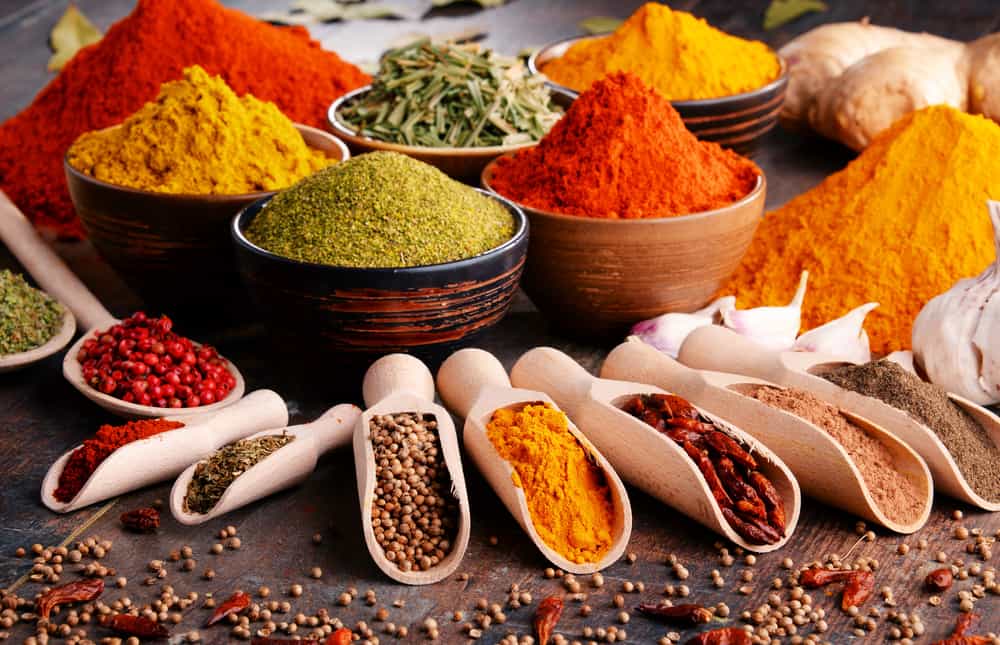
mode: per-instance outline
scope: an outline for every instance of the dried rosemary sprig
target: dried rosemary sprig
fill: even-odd
[[[540,139],[563,114],[552,102],[550,91],[541,76],[530,75],[518,59],[501,56],[490,50],[482,50],[476,45],[434,44],[425,39],[387,53],[382,59],[379,72],[370,91],[343,105],[338,112],[339,119],[358,134],[383,141],[424,147],[480,147],[528,143]]]
[[[235,479],[266,457],[295,439],[292,435],[282,434],[280,435],[268,435],[257,438],[243,439],[221,448],[208,459],[199,463],[189,483],[184,502],[184,509],[189,512],[204,514],[212,509]]]

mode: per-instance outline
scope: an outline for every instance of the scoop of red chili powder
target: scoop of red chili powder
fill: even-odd
[[[197,63],[212,75],[219,75],[240,95],[248,93],[262,100],[274,102],[291,120],[324,128],[327,110],[333,99],[370,81],[370,77],[311,39],[305,27],[275,27],[212,0],[140,0],[132,13],[111,27],[101,41],[80,51],[22,112],[0,125],[0,186],[34,223],[53,230],[63,237],[80,237],[83,232],[74,213],[64,178],[63,157],[74,140],[82,133],[115,125],[156,97],[162,83],[180,78],[184,69]]]
[[[85,440],[82,445],[71,454],[60,475],[57,488],[53,494],[58,501],[67,503],[74,498],[98,466],[117,449],[129,443],[184,426],[181,422],[158,419],[148,419],[129,422],[120,426],[102,425],[93,437]]]
[[[574,101],[567,112],[538,145],[498,161],[490,184],[498,193],[535,209],[565,214],[604,218],[660,218],[700,212],[723,207],[746,196],[755,186],[761,171],[753,162],[714,143],[699,141],[686,127],[671,103],[632,73],[615,73],[597,82]]]

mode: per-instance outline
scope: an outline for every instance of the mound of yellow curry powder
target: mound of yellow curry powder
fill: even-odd
[[[737,296],[740,307],[787,304],[796,288],[801,271],[809,270],[809,287],[803,307],[803,329],[811,329],[871,300],[881,304],[864,321],[874,354],[881,354],[910,347],[913,321],[927,300],[950,288],[957,280],[980,274],[994,259],[993,233],[985,201],[1000,198],[1000,125],[980,116],[969,115],[944,105],[909,113],[878,137],[844,169],[764,218],[740,267],[721,292]]]
[[[564,413],[545,404],[529,405],[517,411],[505,408],[496,410],[487,426],[488,437],[497,451],[514,469],[513,482],[524,491],[533,525],[544,543],[575,564],[598,562],[611,547],[614,515],[609,486],[603,473],[568,429],[568,419]]]
[[[755,90],[777,79],[780,73],[779,59],[766,44],[733,36],[714,28],[704,20],[685,12],[672,10],[666,5],[651,2],[642,6],[612,34],[604,37],[579,41],[570,47],[564,55],[544,65],[542,71],[553,81],[581,92],[586,90],[595,82],[613,72],[631,71],[670,100],[690,100],[723,97]]]
[[[272,103],[261,101],[249,95],[238,97],[220,76],[211,76],[199,66],[186,68],[182,79],[163,84],[156,100],[148,103],[118,126],[82,134],[68,151],[68,162],[75,168],[101,181],[134,189],[179,194],[210,194],[229,195],[283,189],[333,162],[323,152],[309,148],[290,120]]]

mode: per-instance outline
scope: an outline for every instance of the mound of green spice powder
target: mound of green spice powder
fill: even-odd
[[[23,277],[8,270],[2,270],[0,274],[0,357],[30,350],[45,344],[62,328],[64,311],[62,306],[43,292],[30,286]]]
[[[410,267],[443,263],[472,257],[493,249],[510,239],[516,226],[510,212],[498,202],[450,178],[432,166],[398,153],[373,151],[320,171],[275,196],[256,216],[246,230],[246,236],[254,244],[273,253],[295,260],[337,266],[375,268]]]

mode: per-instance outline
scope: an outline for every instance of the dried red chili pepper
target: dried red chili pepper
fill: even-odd
[[[156,530],[160,524],[160,515],[157,509],[150,507],[145,507],[123,513],[120,517],[120,521],[126,529],[136,532],[151,532]]]
[[[549,596],[542,600],[539,604],[535,613],[533,621],[533,625],[538,641],[539,645],[547,645],[550,637],[561,616],[564,604],[562,600],[555,596]]]
[[[951,636],[956,637],[965,636],[967,632],[978,619],[979,615],[969,612],[959,614]]]
[[[757,471],[749,472],[748,478],[750,483],[755,489],[766,505],[768,509],[768,520],[771,526],[774,527],[783,537],[785,534],[786,522],[783,501],[780,495],[769,480],[761,473]]]
[[[750,484],[743,480],[737,472],[734,463],[730,458],[723,456],[718,461],[715,468],[724,486],[735,502],[735,510],[741,514],[764,520],[767,520],[767,510],[764,503]]]
[[[684,442],[688,442],[700,449],[704,449],[706,445],[703,434],[688,430],[677,428],[668,428],[662,431],[670,438],[677,443],[682,445]]]
[[[713,465],[704,451],[700,450],[689,442],[683,442],[682,447],[691,459],[696,463],[710,490],[719,505],[725,509],[730,507],[734,504],[723,486]]]
[[[653,603],[643,603],[637,606],[637,611],[642,614],[670,624],[683,625],[695,625],[708,623],[711,619],[712,615],[708,609],[696,604],[685,604],[670,606]]]
[[[109,629],[124,636],[132,636],[142,639],[160,639],[169,637],[169,632],[165,626],[146,617],[127,614],[119,614],[107,617],[102,620],[102,624]]]
[[[851,569],[839,570],[833,570],[815,567],[804,570],[800,573],[799,582],[801,586],[812,589],[821,587],[836,582],[846,582],[855,571]]]
[[[846,611],[851,607],[860,607],[869,599],[875,588],[875,578],[873,573],[869,571],[855,571],[849,576],[843,592],[841,605],[843,610]]]
[[[925,585],[928,590],[939,593],[946,591],[953,585],[953,574],[950,568],[946,567],[942,567],[929,573],[925,579]]]
[[[728,627],[705,632],[699,634],[687,641],[687,645],[750,645],[752,641],[749,633],[745,629],[734,627]]]
[[[754,458],[741,446],[735,440],[723,433],[716,430],[706,434],[706,438],[710,446],[718,453],[722,456],[728,457],[751,471],[757,469],[757,464]]]
[[[682,429],[697,433],[700,435],[706,435],[715,429],[712,425],[699,420],[680,417],[673,417],[664,423],[672,428]]]
[[[350,645],[353,639],[353,634],[351,630],[347,628],[340,628],[328,636],[324,644],[325,645]]]
[[[669,417],[676,418],[683,418],[697,420],[700,416],[696,408],[686,400],[678,396],[670,394],[653,394],[646,396],[649,402],[648,406],[666,412]]]
[[[734,531],[749,542],[757,544],[773,544],[779,542],[783,536],[777,530],[762,521],[738,516],[732,508],[722,507],[721,512]]]
[[[966,635],[966,633],[978,618],[978,615],[970,613],[963,613],[958,616],[954,630],[950,636],[942,640],[937,641],[931,645],[989,645],[993,640],[986,636]]]
[[[224,602],[216,608],[212,615],[205,626],[212,626],[230,614],[237,614],[241,612],[249,606],[251,600],[249,595],[241,591],[237,591]]]
[[[35,602],[36,613],[43,619],[49,618],[51,612],[56,606],[76,602],[87,602],[98,598],[104,590],[104,580],[100,578],[92,578],[72,582],[61,586],[55,587],[40,596]]]
[[[275,638],[269,637],[255,636],[251,638],[250,645],[320,645],[320,641],[313,639],[297,639]],[[332,635],[327,638],[332,638],[333,634]]]

